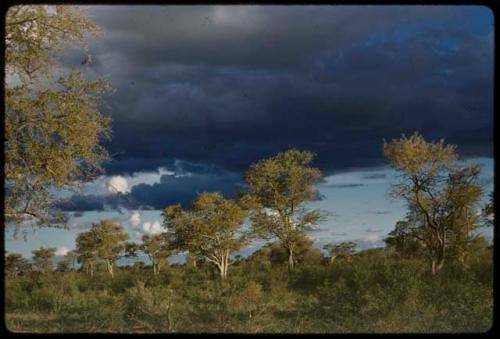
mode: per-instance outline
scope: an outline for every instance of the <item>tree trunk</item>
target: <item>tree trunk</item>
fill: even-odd
[[[159,273],[157,272],[158,270],[157,264],[153,259],[152,261],[153,273],[155,276]]]
[[[288,248],[288,270],[289,272],[293,271],[294,267],[294,266],[293,250]]]
[[[110,274],[112,279],[113,277],[114,279],[114,273],[113,264],[109,262],[108,261],[107,266],[108,271]]]
[[[90,262],[89,267],[90,276],[93,277],[94,274],[93,263],[91,263]]]
[[[336,255],[331,255],[330,260],[330,264],[333,264],[336,258]]]
[[[431,271],[432,275],[436,275],[439,271],[441,271],[444,265],[445,260],[444,253],[444,248],[443,248],[438,256],[431,259]]]

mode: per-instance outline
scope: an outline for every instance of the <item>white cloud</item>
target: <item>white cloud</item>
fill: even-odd
[[[122,176],[113,176],[111,177],[110,177],[106,184],[106,186],[109,192],[114,193],[121,193],[123,194],[130,193],[130,188],[128,182],[126,178]]]
[[[58,247],[55,252],[55,255],[58,256],[65,256],[69,251],[69,249],[65,247]]]
[[[131,176],[127,178],[131,186],[139,184],[145,184],[152,185],[156,183],[160,183],[160,178],[164,175],[172,176],[176,173],[164,167],[159,167],[157,171],[151,172],[134,172]]]
[[[130,224],[135,228],[136,227],[140,224],[141,220],[141,217],[139,212],[138,211],[134,211],[131,215],[129,219]]]
[[[377,243],[375,242],[379,241],[380,237],[378,235],[374,234],[370,234],[363,238],[364,241],[372,243]]]
[[[155,235],[161,233],[166,232],[166,229],[161,227],[161,224],[158,222],[160,221],[155,221],[154,223],[146,222],[143,224],[143,228],[144,232],[151,235]]]

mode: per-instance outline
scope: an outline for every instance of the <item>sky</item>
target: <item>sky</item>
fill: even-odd
[[[327,242],[356,241],[360,248],[382,246],[382,239],[405,214],[404,202],[388,198],[390,186],[396,179],[382,152],[383,140],[389,140],[418,131],[428,140],[444,139],[456,145],[463,161],[483,163],[482,181],[487,192],[493,188],[493,14],[488,8],[479,6],[198,6],[84,6],[86,13],[101,29],[101,35],[88,41],[93,62],[84,69],[89,78],[105,77],[117,91],[107,98],[103,113],[112,118],[113,138],[105,145],[114,159],[105,165],[106,173],[59,206],[69,214],[71,228],[67,230],[25,228],[26,241],[21,234],[14,240],[11,228],[6,231],[6,249],[27,256],[40,245],[56,247],[60,254],[75,247],[74,238],[93,223],[106,218],[122,223],[132,239],[138,241],[142,233],[162,232],[160,210],[179,201],[185,208],[202,191],[219,191],[229,198],[243,189],[242,173],[254,162],[293,147],[317,153],[314,165],[322,171],[325,179],[317,186],[323,198],[309,205],[330,212],[329,220],[310,233],[318,247]],[[69,48],[60,60],[66,69],[82,67],[85,56],[81,50]],[[258,247],[258,242],[242,253],[246,255]]]

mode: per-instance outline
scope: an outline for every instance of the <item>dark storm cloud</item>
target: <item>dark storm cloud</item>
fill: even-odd
[[[371,211],[368,213],[372,213],[378,215],[384,215],[391,214],[391,212],[389,211],[382,211],[379,210],[375,211]]]
[[[187,208],[197,196],[204,192],[209,192],[218,191],[227,198],[233,197],[240,189],[240,178],[235,175],[197,174],[195,175],[185,176],[176,178],[176,177],[166,175],[162,176],[160,182],[152,185],[140,184],[132,187],[131,197],[143,205],[152,207],[155,209],[162,209],[171,204],[180,203]]]
[[[387,178],[387,174],[383,173],[374,173],[376,174],[371,174],[363,176],[362,179],[383,179]]]
[[[236,173],[218,170],[211,166],[182,162],[182,169],[179,165],[175,175],[161,175],[159,183],[150,184],[140,183],[131,187],[130,193],[124,194],[106,194],[102,195],[86,194],[75,194],[64,202],[60,203],[58,207],[66,211],[82,212],[87,211],[150,209],[162,209],[171,204],[181,203],[186,209],[200,193],[218,191],[227,198],[231,198],[237,193],[242,191],[243,185],[241,176]]]
[[[324,186],[335,188],[350,188],[364,186],[364,184],[358,183],[354,183],[352,184],[334,184],[326,185]]]
[[[91,17],[103,30],[101,39],[90,42],[95,61],[89,72],[109,78],[118,92],[111,98],[109,112],[113,119],[113,140],[107,145],[115,160],[106,166],[109,173],[130,173],[141,170],[152,170],[178,159],[214,164],[231,171],[241,172],[254,161],[291,147],[310,149],[317,153],[316,165],[326,173],[347,168],[373,166],[383,162],[382,142],[417,130],[430,139],[446,138],[450,142],[458,143],[460,152],[467,155],[492,155],[492,105],[493,41],[491,12],[483,7],[468,9],[438,6],[377,7],[305,6],[201,6],[119,7],[98,6],[87,8]],[[163,190],[161,182],[157,187],[136,187],[136,195],[156,206],[170,199],[154,192]]]

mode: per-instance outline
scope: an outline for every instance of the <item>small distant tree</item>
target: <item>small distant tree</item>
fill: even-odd
[[[457,162],[458,157],[455,145],[445,145],[443,140],[428,143],[419,133],[414,133],[409,139],[404,134],[401,139],[388,143],[384,141],[384,152],[393,167],[401,174],[399,182],[393,186],[392,195],[406,199],[409,212],[410,222],[414,224],[413,236],[422,242],[425,247],[425,253],[429,260],[432,274],[439,272],[443,267],[448,251],[452,248],[459,252],[467,248],[467,243],[472,239],[473,231],[478,225],[475,219],[475,211],[482,194],[482,188],[478,181],[480,170],[479,165],[460,166]]]
[[[78,259],[78,256],[76,252],[74,251],[68,251],[65,256],[66,260],[71,264],[71,268],[74,270],[76,265],[75,265]]]
[[[297,244],[305,235],[305,229],[317,224],[324,219],[324,215],[318,210],[309,210],[304,207],[304,203],[315,200],[318,193],[313,186],[321,177],[321,172],[317,169],[309,166],[314,158],[314,153],[292,149],[283,153],[279,153],[274,157],[262,160],[252,165],[245,175],[246,182],[248,186],[248,192],[241,197],[240,203],[251,211],[251,218],[253,230],[257,236],[266,239],[277,238],[287,252],[289,272],[293,270],[295,262],[295,257]]]
[[[70,262],[65,258],[57,263],[56,270],[58,272],[68,272],[71,270],[70,266]]]
[[[32,251],[33,254],[34,268],[39,271],[43,273],[51,272],[54,270],[53,257],[55,256],[56,248],[46,248],[42,246],[37,250]]]
[[[353,242],[343,242],[339,244],[328,244],[324,245],[323,249],[327,251],[329,253],[330,257],[330,263],[333,264],[336,259],[337,258],[341,257],[346,258],[349,262],[351,259],[351,255],[355,253],[355,249],[357,246],[357,244]]]
[[[420,241],[415,237],[414,231],[414,226],[411,221],[405,220],[401,220],[396,223],[394,230],[392,230],[384,240],[387,249],[401,256],[411,256],[409,257],[417,256],[421,254],[422,248]]]
[[[142,238],[142,243],[139,248],[144,253],[148,256],[152,263],[154,275],[158,275],[162,266],[164,266],[167,262],[167,258],[171,256],[172,252],[167,234],[163,233],[152,235],[144,234]]]
[[[229,257],[231,253],[240,249],[247,241],[247,236],[240,229],[247,212],[231,200],[226,199],[219,193],[201,193],[188,210],[184,212],[179,204],[167,207],[163,212],[164,224],[169,230],[172,243],[181,251],[188,250],[197,252],[216,266],[222,279],[226,279],[229,263]]]
[[[79,234],[76,239],[76,244],[77,244],[75,252],[77,256],[77,260],[82,266],[82,268],[88,275],[93,276],[94,272],[96,268],[98,259],[98,255],[97,244],[94,238],[94,234],[92,232],[88,231]]]
[[[14,253],[10,253],[5,256],[5,274],[9,277],[14,278],[20,275],[24,274],[30,270],[31,266],[27,259],[23,258],[21,254]]]
[[[93,224],[89,232],[91,233],[96,245],[97,253],[98,258],[102,260],[106,264],[106,268],[111,277],[114,278],[114,267],[117,260],[122,257],[125,251],[125,242],[128,238],[128,234],[124,232],[122,226],[118,224],[116,224],[109,220],[102,220],[98,223]]]

